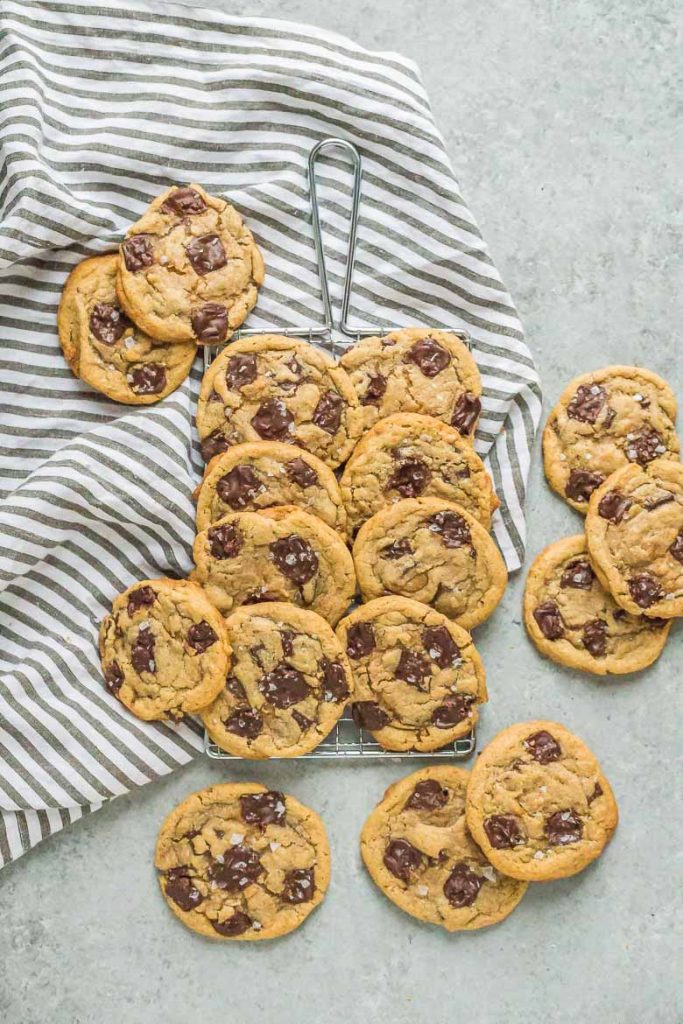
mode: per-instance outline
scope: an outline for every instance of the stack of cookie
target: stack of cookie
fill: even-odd
[[[549,416],[543,438],[545,472],[551,486],[574,508],[586,516],[585,534],[565,538],[550,545],[536,558],[528,573],[524,602],[526,627],[537,648],[556,662],[598,675],[627,673],[652,665],[663,649],[674,618],[683,616],[683,467],[679,461],[680,443],[675,431],[676,400],[667,383],[653,372],[634,367],[610,366],[572,380]]]

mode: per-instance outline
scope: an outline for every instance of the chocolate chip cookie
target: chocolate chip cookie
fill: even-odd
[[[232,652],[232,663],[223,691],[201,716],[213,740],[229,753],[248,758],[293,757],[310,752],[327,736],[343,713],[352,691],[352,674],[342,647],[328,623],[315,613],[284,603],[266,603],[256,606],[244,606],[229,616],[225,623]]]
[[[263,259],[251,233],[236,210],[222,198],[209,195],[196,183],[186,187],[174,186],[152,202],[145,214],[131,227],[120,249],[117,283],[119,302],[128,315],[152,337],[162,342],[193,342],[203,344],[217,344],[225,341],[244,320],[256,302],[258,290],[264,279]]]
[[[208,466],[197,496],[196,522],[198,531],[204,530],[221,517],[234,511],[255,510],[281,505],[295,505],[316,516],[343,535],[346,531],[347,518],[335,474],[320,460],[302,449],[279,442],[253,442],[238,445],[215,457]]]
[[[481,382],[476,364],[466,345],[456,335],[443,331],[416,327],[393,331],[383,337],[364,338],[347,350],[341,360],[341,365],[348,373],[361,406],[364,431],[381,419],[400,412],[411,412],[432,416],[452,426],[464,437],[473,438],[481,410]]]
[[[360,439],[346,465],[340,483],[342,496],[349,518],[350,528],[354,532],[370,517],[389,505],[404,498],[432,496],[459,504],[486,528],[490,528],[492,513],[499,504],[493,490],[491,479],[469,441],[465,440],[455,429],[432,417],[411,413],[402,413],[381,420]]]
[[[216,784],[191,795],[173,810],[161,827],[154,857],[161,891],[172,912],[190,929],[210,938],[253,941],[283,936],[297,928],[323,899],[330,877],[330,850],[324,827],[318,815],[291,796],[254,783]]]
[[[432,606],[467,629],[471,629],[489,617],[501,599],[507,582],[507,572],[500,552],[486,530],[468,513],[458,505],[436,498],[416,498],[402,500],[380,511],[361,527],[353,547],[353,556],[362,597],[366,601],[388,594],[412,598]]]
[[[468,772],[451,766],[440,765],[419,770],[391,785],[364,825],[361,835],[361,854],[371,877],[383,893],[403,911],[421,920],[441,926],[449,931],[472,930],[498,923],[511,913],[524,895],[528,884],[505,876],[492,867],[470,837],[465,820],[465,800]]]
[[[530,568],[526,583],[524,602],[524,619],[529,634],[539,651],[560,664],[599,675],[629,673],[646,667],[656,660],[664,647],[671,625],[664,620],[648,618],[641,614],[633,615],[619,607],[597,577],[583,534],[556,541],[539,554]]]
[[[190,341],[160,347],[127,317],[118,302],[115,286],[118,262],[117,254],[108,254],[87,259],[76,266],[69,276],[63,291],[58,313],[58,331],[63,352],[74,375],[114,400],[125,404],[144,405],[156,402],[173,392],[187,378],[196,354],[196,345]]]
[[[611,789],[595,757],[583,742],[561,725],[548,721],[532,721],[511,726],[498,734],[480,754],[472,769],[467,789],[466,818],[472,837],[495,868],[513,878],[531,881],[544,881],[570,876],[580,871],[601,854],[617,826],[618,810]]]
[[[140,719],[177,719],[207,707],[222,689],[229,665],[230,650],[223,620],[201,589],[192,582],[158,579],[138,582],[114,599],[111,613],[105,617],[100,627],[99,646],[106,688]]]
[[[248,511],[228,514],[197,536],[193,549],[196,566],[191,577],[203,587],[210,600],[226,617],[241,605],[270,601],[285,601],[316,612],[334,625],[347,609],[355,593],[356,581],[351,555],[339,535],[319,519],[293,506],[283,506],[255,512]]]
[[[659,458],[678,461],[680,445],[675,432],[676,400],[667,383],[656,374],[638,367],[611,366],[579,376],[569,384],[549,416],[543,436],[544,469],[550,486],[578,511],[586,513],[590,494],[615,470],[629,463],[644,466]]]
[[[354,680],[353,717],[359,727],[368,730],[385,749],[400,751],[430,751],[440,748],[471,731],[478,718],[478,705],[487,700],[484,667],[469,634],[443,615],[416,601],[398,597],[384,597],[362,605],[338,623],[337,634],[350,662]]]
[[[203,378],[197,413],[197,425],[203,457],[207,461],[217,454],[245,441],[278,441],[296,445],[308,451],[334,469],[348,457],[361,431],[361,413],[355,393],[347,375],[326,353],[301,340],[278,335],[268,334],[239,340],[225,348],[211,364]]]
[[[668,619],[683,615],[683,465],[662,458],[644,467],[630,465],[614,472],[592,496],[586,520],[587,543],[596,572],[619,606],[631,614]]]

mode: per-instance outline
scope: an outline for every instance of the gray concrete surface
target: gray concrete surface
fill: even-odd
[[[0,876],[0,1020],[5,1024],[179,1024],[229,1021],[241,1024],[502,1024],[676,1024],[683,1018],[674,957],[680,910],[679,744],[676,717],[682,638],[678,629],[658,665],[639,677],[600,683],[554,667],[531,650],[520,623],[521,577],[516,578],[495,618],[477,636],[489,673],[491,700],[480,732],[483,741],[504,725],[533,716],[558,717],[586,739],[602,759],[620,802],[623,823],[603,860],[573,879],[533,888],[507,923],[480,933],[448,936],[403,916],[376,892],[359,864],[356,836],[370,807],[402,769],[395,764],[240,766],[229,777],[257,779],[290,790],[323,814],[332,840],[334,877],[327,901],[298,934],[262,947],[217,946],[190,935],[170,916],[157,893],[150,858],[159,821],[188,791],[229,774],[203,761],[109,807],[33,852]],[[667,375],[683,400],[683,362],[675,332],[682,318],[676,227],[674,0],[575,0],[516,0],[483,5],[479,0],[346,0],[341,5],[302,0],[221,1],[225,10],[309,21],[349,34],[368,47],[401,50],[419,62],[461,183],[524,318],[550,401],[576,372],[610,362],[639,361]],[[532,553],[553,539],[581,528],[579,519],[544,487],[537,457],[529,506]]]

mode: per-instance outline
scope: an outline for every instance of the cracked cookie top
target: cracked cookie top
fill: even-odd
[[[152,337],[162,342],[193,341],[200,344],[217,344],[225,341],[244,320],[256,302],[258,290],[264,279],[263,259],[251,233],[236,210],[223,199],[206,193],[198,184],[184,187],[174,186],[152,202],[146,212],[129,230],[120,248],[117,287],[120,303],[131,318]]]
[[[161,891],[170,908],[187,927],[209,938],[253,941],[283,936],[298,927],[323,899],[329,882],[330,868],[329,844],[320,817],[293,797],[255,783],[218,784],[191,795],[171,812],[160,829],[155,856]]]

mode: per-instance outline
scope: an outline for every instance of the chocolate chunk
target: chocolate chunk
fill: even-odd
[[[232,916],[224,921],[220,922],[216,920],[211,921],[212,926],[217,933],[226,937],[234,937],[244,933],[251,927],[253,923],[250,917],[245,913],[241,911],[235,911]]]
[[[131,322],[119,307],[111,304],[101,303],[94,306],[90,315],[89,324],[90,332],[101,342],[108,345],[113,345],[119,340],[127,328],[131,326]]]
[[[285,464],[286,474],[290,481],[303,488],[307,488],[313,486],[318,483],[318,478],[317,474],[309,464],[303,459],[299,457]]]
[[[198,653],[203,653],[207,650],[218,640],[218,636],[208,622],[202,620],[201,622],[194,624],[189,628],[187,636],[189,645]]]
[[[484,820],[483,827],[491,846],[497,849],[509,849],[526,842],[525,838],[521,830],[519,819],[514,815],[493,815]]]
[[[632,598],[639,607],[647,608],[663,598],[663,591],[661,586],[655,578],[649,573],[642,573],[630,578],[627,582],[629,590]]]
[[[581,840],[583,832],[583,825],[577,813],[571,809],[556,812],[547,818],[545,824],[545,833],[549,843],[554,846],[570,844]]]
[[[395,672],[396,677],[419,689],[423,689],[424,685],[431,676],[431,667],[429,661],[420,655],[404,648],[401,653]]]
[[[553,736],[545,730],[541,730],[531,735],[524,741],[524,745],[538,763],[543,764],[547,764],[560,759],[562,752],[559,744]]]
[[[439,783],[436,779],[427,779],[417,783],[410,797],[405,805],[405,809],[426,810],[437,810],[445,806],[448,800],[448,792]]]
[[[136,272],[153,265],[155,259],[152,241],[150,236],[146,234],[133,235],[122,243],[122,250],[126,267],[131,272]]]
[[[111,664],[104,668],[104,676],[106,687],[114,696],[117,696],[124,681],[124,676],[119,664],[115,660]]]
[[[589,562],[584,559],[578,559],[569,563],[562,574],[560,584],[561,587],[588,590],[590,590],[595,579],[595,574]]]
[[[144,629],[141,627],[131,648],[131,663],[133,667],[138,674],[145,672],[153,673],[156,671],[155,654],[155,639],[154,635],[149,627]]]
[[[218,888],[229,892],[237,892],[242,891],[258,879],[263,871],[259,854],[252,848],[240,843],[229,848],[222,856],[221,860],[216,859],[211,861],[208,871],[211,881],[215,883]]]
[[[286,873],[281,898],[283,902],[294,905],[311,901],[315,893],[314,874],[314,868],[308,869],[292,869]]]
[[[377,731],[388,725],[391,719],[375,701],[355,701],[352,706],[352,717],[358,728],[366,729],[370,731]]]
[[[312,422],[318,427],[333,436],[339,429],[341,423],[342,415],[345,403],[341,396],[335,391],[329,390],[323,394],[318,402],[312,417]]]
[[[465,862],[457,862],[443,885],[443,891],[450,904],[456,908],[471,906],[475,901],[484,882],[484,878],[471,870]]]
[[[625,514],[631,506],[632,502],[628,497],[617,491],[608,491],[599,502],[598,507],[598,512],[601,517],[616,524],[621,522]]]
[[[248,507],[259,493],[266,489],[255,471],[249,465],[238,465],[220,478],[216,486],[216,492],[221,500],[235,510],[242,510]]]
[[[247,709],[237,708],[229,717],[223,721],[226,730],[236,735],[244,738],[253,740],[262,732],[263,726],[263,721],[261,715],[257,710],[248,708]]]
[[[606,622],[600,619],[595,619],[586,624],[583,631],[582,638],[585,649],[594,657],[602,657],[606,655],[607,651],[607,626]]]
[[[480,399],[470,392],[466,392],[457,399],[451,420],[451,425],[458,430],[461,435],[467,435],[471,433],[476,423],[482,408]]]
[[[245,604],[253,604],[266,603],[283,600],[286,600],[286,595],[278,595],[268,591],[263,588],[259,588],[258,590],[248,595],[245,599]]]
[[[200,451],[205,462],[209,462],[213,457],[227,450],[230,446],[227,438],[221,431],[219,427],[200,442]]]
[[[320,666],[323,676],[322,697],[325,702],[340,702],[348,698],[350,691],[344,667],[339,661],[329,659],[325,657],[321,659]]]
[[[218,344],[226,339],[228,331],[228,308],[216,302],[210,302],[191,313],[191,323],[192,329],[198,341],[209,345]]]
[[[361,405],[366,405],[377,404],[385,394],[387,386],[387,380],[383,375],[379,374],[369,376],[368,385],[365,392],[360,398]]]
[[[608,406],[603,420],[602,426],[604,430],[608,430],[610,428],[616,417],[616,410]]]
[[[643,466],[666,453],[666,448],[661,437],[657,431],[649,428],[631,439],[628,435],[625,453],[628,460]]]
[[[295,708],[292,712],[292,717],[300,728],[302,732],[308,731],[314,724],[313,720],[302,714],[297,710]]]
[[[310,695],[311,691],[302,673],[283,662],[281,662],[271,671],[262,676],[258,683],[259,689],[267,702],[280,709],[286,709],[292,705],[300,702]]]
[[[461,659],[461,653],[460,649],[453,639],[447,628],[443,626],[424,628],[422,635],[422,643],[430,658],[435,661],[439,668],[444,669],[457,665]]]
[[[193,268],[198,275],[203,276],[213,271],[224,267],[227,263],[227,256],[223,245],[217,234],[209,234],[193,239],[186,247],[186,252]]]
[[[143,586],[136,589],[130,593],[127,604],[127,612],[130,617],[140,608],[152,606],[156,599],[156,594],[153,588],[149,586]]]
[[[165,389],[167,382],[166,370],[161,363],[148,363],[135,367],[127,376],[127,380],[132,391],[136,394],[141,396],[161,393]]]
[[[269,790],[264,792],[258,792],[241,796],[240,801],[241,814],[246,823],[263,828],[271,824],[284,825],[286,811],[285,798],[282,792]]]
[[[387,481],[387,489],[395,489],[405,498],[416,497],[423,493],[431,479],[431,472],[424,461],[417,459],[413,459],[405,462],[397,467]]]
[[[426,337],[414,343],[409,350],[405,358],[406,362],[414,363],[426,377],[433,378],[445,369],[451,362],[451,357],[445,348],[432,338]]]
[[[449,511],[442,511],[430,516],[426,521],[430,531],[441,536],[442,541],[445,547],[452,549],[471,544],[471,532],[467,521],[457,513]]]
[[[207,533],[211,555],[215,558],[221,560],[234,557],[238,554],[242,547],[243,542],[241,535],[235,525],[229,523],[209,528]]]
[[[607,394],[605,389],[598,384],[580,386],[567,406],[567,415],[571,418],[583,422],[594,424],[607,400]]]
[[[359,622],[352,625],[348,630],[347,637],[346,652],[351,659],[358,660],[363,657],[367,657],[375,648],[375,640],[373,627],[369,623],[363,622]]]
[[[274,563],[285,577],[300,586],[310,580],[317,572],[319,565],[318,559],[311,545],[305,540],[296,534],[292,534],[272,542],[269,547]]]
[[[669,551],[674,558],[683,565],[683,530],[681,530],[669,548]]]
[[[257,378],[257,360],[254,354],[249,353],[245,354],[235,354],[228,359],[225,376],[226,383],[229,389],[238,391],[248,384],[252,383]]]
[[[433,712],[431,720],[436,727],[442,729],[448,729],[469,717],[471,713],[471,707],[474,701],[473,695],[465,694],[455,694],[448,698]]]
[[[181,187],[174,190],[163,203],[161,208],[165,213],[174,214],[180,217],[201,213],[206,209],[206,204],[202,196],[192,188],[188,187]]]
[[[536,607],[533,611],[533,616],[541,631],[546,639],[553,640],[561,638],[564,634],[564,628],[559,609],[556,603],[551,600],[547,600]]]
[[[413,553],[412,545],[408,539],[399,539],[382,548],[379,553],[382,558],[390,560],[395,560],[404,557]]]
[[[280,399],[267,399],[260,406],[251,420],[251,424],[259,436],[267,440],[291,440],[294,417]]]
[[[194,909],[204,901],[204,897],[196,887],[189,873],[189,867],[178,867],[169,869],[166,873],[165,895],[172,900],[184,911],[189,911]]]
[[[411,843],[404,839],[394,839],[389,842],[385,850],[383,860],[384,865],[393,875],[406,883],[410,881],[411,873],[419,868],[422,864],[422,854]]]
[[[565,494],[571,499],[579,503],[586,503],[593,492],[605,479],[603,475],[599,473],[594,473],[584,470],[572,469],[570,473],[568,481],[565,488]]]
[[[596,782],[595,786],[591,795],[587,798],[587,802],[589,805],[596,799],[603,794],[603,790],[599,782]]]
[[[280,638],[283,654],[286,657],[291,657],[293,653],[293,644],[296,634],[290,630],[280,630]]]
[[[672,502],[675,500],[674,495],[669,492],[659,492],[659,493],[644,499],[642,503],[644,508],[649,511],[655,510],[655,509]]]
[[[247,698],[244,688],[239,680],[234,676],[231,675],[226,678],[225,685],[225,689],[238,699],[239,701],[246,702]]]

